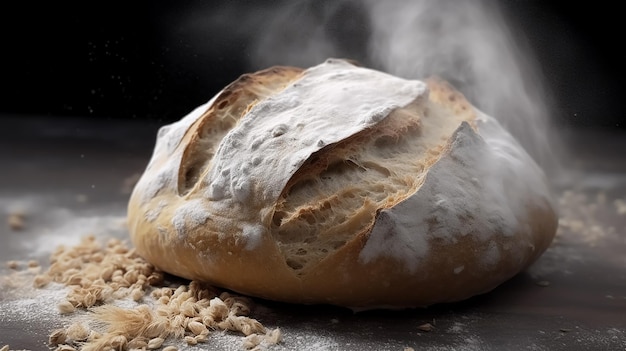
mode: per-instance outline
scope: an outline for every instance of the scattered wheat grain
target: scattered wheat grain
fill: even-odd
[[[153,350],[153,349],[157,349],[161,347],[165,340],[164,339],[160,337],[158,337],[150,339],[147,345],[147,348]]]

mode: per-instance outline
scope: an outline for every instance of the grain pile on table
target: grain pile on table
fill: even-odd
[[[168,283],[164,278],[164,274],[145,261],[119,239],[110,239],[105,243],[101,243],[93,236],[86,236],[76,247],[58,247],[52,254],[49,268],[44,272],[35,274],[32,281],[35,288],[41,288],[51,283],[57,283],[69,287],[66,299],[57,306],[60,314],[68,315],[78,311],[86,311],[88,318],[74,322],[69,326],[51,331],[48,343],[59,351],[84,350],[149,350],[160,349],[175,350],[175,346],[169,344],[183,341],[190,345],[207,342],[210,332],[218,330],[243,334],[242,347],[249,349],[260,348],[279,343],[282,337],[280,329],[268,330],[258,321],[249,316],[253,302],[247,298],[220,291],[194,281],[184,284]],[[17,270],[22,265],[12,261],[8,267]],[[119,301],[135,301],[127,307]]]

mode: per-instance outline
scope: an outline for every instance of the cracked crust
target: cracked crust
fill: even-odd
[[[163,271],[266,299],[299,303],[328,303],[361,309],[427,306],[439,302],[458,301],[490,290],[527,267],[548,247],[556,230],[556,216],[542,172],[495,120],[480,113],[457,91],[442,79],[430,78],[424,82],[408,81],[351,65],[345,61],[332,60],[308,70],[288,67],[277,67],[240,77],[208,103],[162,133],[149,166],[131,196],[128,211],[130,234],[138,252]],[[279,143],[255,157],[255,139],[248,136],[268,135],[267,140]],[[339,102],[345,113],[357,116],[352,122],[319,113],[332,113]],[[354,94],[315,101],[321,92],[336,93],[347,89]],[[263,124],[285,112],[296,123]],[[309,135],[300,131],[310,125],[327,134]],[[302,156],[292,157],[306,149],[295,146],[309,138],[312,144]],[[280,167],[283,159],[297,161],[290,172]],[[159,144],[174,144],[180,138],[176,148],[169,153]],[[259,167],[265,171],[263,178],[254,178]],[[216,181],[229,186],[211,190]],[[395,107],[368,106],[373,101]]]

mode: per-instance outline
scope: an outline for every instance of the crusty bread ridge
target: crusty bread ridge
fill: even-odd
[[[151,161],[129,200],[128,217],[131,239],[141,255],[161,269],[181,277],[200,280],[252,296],[293,303],[327,303],[361,309],[415,307],[460,300],[489,291],[527,267],[549,246],[556,231],[557,218],[543,172],[498,122],[473,107],[459,92],[442,80],[408,81],[339,60],[331,60],[306,70],[290,67],[277,67],[240,77],[207,103],[174,124],[161,129]]]

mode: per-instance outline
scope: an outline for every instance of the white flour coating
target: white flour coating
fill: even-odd
[[[484,266],[488,267],[492,267],[496,265],[499,261],[501,257],[500,255],[500,251],[497,245],[494,241],[491,241],[488,246],[486,250],[481,257],[481,264]]]
[[[427,94],[426,84],[420,81],[403,79],[378,71],[354,66],[342,60],[330,60],[307,70],[303,76],[278,93],[256,104],[221,141],[208,172],[203,181],[205,185],[204,198],[184,197],[171,221],[180,238],[184,238],[185,231],[204,224],[208,220],[224,221],[222,214],[238,211],[238,227],[248,249],[254,249],[267,231],[264,227],[271,216],[271,207],[277,200],[289,179],[314,152],[377,124],[394,109],[406,105]],[[383,256],[392,257],[404,262],[409,271],[414,272],[429,251],[429,241],[433,239],[445,243],[455,243],[460,236],[472,235],[484,243],[494,239],[493,233],[505,236],[528,232],[531,228],[517,218],[526,216],[525,202],[535,198],[544,199],[549,192],[542,172],[521,147],[493,118],[476,111],[478,115],[478,134],[465,122],[453,134],[451,148],[428,171],[423,185],[410,197],[392,208],[381,211],[359,259],[365,264]],[[216,97],[177,122],[161,129],[151,164],[153,169],[145,173],[135,189],[144,205],[166,189],[176,194],[182,150],[178,147],[185,132],[215,101]],[[485,266],[495,265],[503,255],[498,246],[490,243],[483,254]],[[154,220],[163,208],[159,205],[158,210],[144,213],[146,220]]]
[[[180,238],[185,238],[187,231],[192,230],[205,223],[209,218],[209,213],[204,204],[206,202],[202,199],[198,198],[196,199],[191,199],[181,204],[176,210],[172,218],[172,223]]]
[[[142,204],[148,203],[152,199],[158,195],[163,189],[175,189],[177,178],[177,168],[180,163],[180,160],[182,156],[182,152],[177,152],[179,153],[166,162],[165,165],[158,170],[155,169],[143,174],[134,191],[140,191]],[[149,165],[147,169],[151,169]]]
[[[182,151],[177,149],[185,133],[189,128],[208,108],[214,102],[218,95],[217,95],[208,102],[196,108],[182,119],[172,124],[161,127],[158,132],[154,151],[150,161],[145,171],[135,187],[134,192],[141,194],[141,203],[146,204],[164,189],[168,189],[172,191],[176,189],[178,178],[178,169],[180,165],[182,157]],[[158,169],[155,168],[159,162],[162,162]],[[145,214],[152,217],[155,213]],[[168,159],[165,163],[164,159]]]
[[[212,201],[224,200],[245,203],[251,201],[260,201],[265,204],[274,204],[287,182],[311,154],[319,150],[325,145],[337,142],[376,124],[395,108],[405,106],[427,92],[424,82],[404,80],[378,71],[356,67],[344,61],[329,60],[322,64],[308,69],[302,78],[293,83],[281,92],[257,104],[225,137],[218,148],[211,171],[206,180],[208,185],[206,195]]]
[[[199,106],[179,121],[166,126],[161,127],[157,136],[157,143],[154,154],[159,154],[164,152],[168,155],[172,155],[182,139],[185,133],[194,122],[205,112],[206,112],[216,99],[219,94],[218,94],[205,104]]]
[[[517,217],[527,218],[524,203],[536,198],[545,199],[549,193],[543,172],[507,132],[492,118],[477,111],[479,115],[478,134],[465,122],[454,133],[449,153],[444,154],[429,170],[423,185],[411,196],[391,209],[382,210],[359,257],[361,262],[368,263],[380,257],[392,257],[401,261],[411,273],[415,273],[421,261],[429,252],[429,241],[436,238],[445,243],[454,243],[460,237],[470,234],[482,242],[494,239],[493,235],[512,236],[515,231],[528,234],[531,228]],[[486,263],[490,265],[498,261],[500,254],[497,248],[490,244],[484,255]]]
[[[263,235],[266,231],[265,227],[259,224],[255,224],[243,223],[242,233],[242,237],[244,238],[246,242],[245,249],[250,250],[254,249],[260,245]]]
[[[165,199],[161,199],[155,207],[150,209],[151,210],[146,211],[145,217],[148,222],[154,222],[160,215],[162,211],[168,204],[168,203]]]
[[[378,123],[395,108],[407,105],[427,92],[424,82],[405,80],[382,72],[354,66],[342,60],[330,60],[307,70],[305,75],[280,92],[254,106],[222,140],[213,159],[213,163],[205,181],[207,185],[204,196],[209,199],[209,208],[201,207],[201,200],[193,201],[193,205],[185,203],[191,198],[184,199],[182,208],[178,209],[171,222],[180,236],[186,230],[203,223],[210,217],[221,218],[220,214],[229,212],[236,208],[240,210],[251,209],[251,213],[241,213],[241,235],[248,249],[254,249],[266,230],[258,226],[270,212],[259,213],[259,207],[275,203],[287,182],[312,153],[331,143],[335,143]],[[178,147],[185,133],[215,101],[218,95],[209,102],[199,107],[179,121],[161,128],[150,163],[134,190],[143,206],[163,192],[175,193],[178,182],[178,170],[181,164],[183,150]],[[143,214],[148,222],[154,221],[166,206],[160,206]]]

